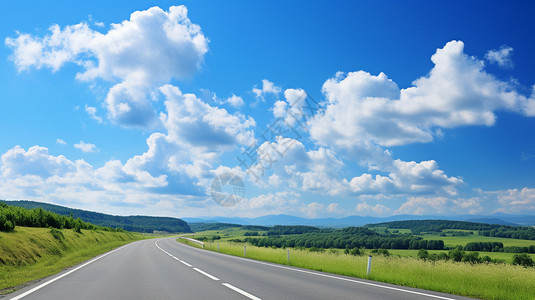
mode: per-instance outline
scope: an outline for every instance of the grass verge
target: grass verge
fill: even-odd
[[[27,282],[53,275],[68,267],[72,266],[135,240],[144,238],[141,234],[126,232],[116,232],[81,230],[81,233],[77,233],[72,230],[63,230],[43,228],[33,228],[17,226],[13,232],[0,232],[0,293],[3,294],[15,291],[17,287]]]
[[[373,256],[372,269],[370,276],[366,276],[367,256],[354,256],[344,254],[340,251],[311,252],[307,250],[290,249],[290,261],[287,261],[287,253],[285,249],[278,249],[258,247],[246,244],[246,257],[248,258],[314,270],[407,286],[453,294],[484,299],[535,299],[535,269],[505,264],[479,264],[457,263],[449,261],[441,261],[433,262],[420,260],[410,257],[395,257]],[[219,241],[219,252],[244,257],[244,244]],[[205,250],[218,251],[218,241],[205,243]],[[199,247],[199,245],[180,238],[178,241],[192,246]]]

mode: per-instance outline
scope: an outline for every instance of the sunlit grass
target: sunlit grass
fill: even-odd
[[[139,234],[124,232],[114,232],[82,230],[82,233],[77,233],[72,230],[61,230],[64,238],[59,240],[53,237],[48,228],[30,228],[17,226],[14,232],[0,232],[0,289],[13,290],[8,288],[15,287],[23,283],[55,274],[65,268],[72,266],[132,241],[144,238]]]
[[[367,256],[357,256],[347,255],[339,250],[332,251],[328,250],[322,253],[312,252],[306,250],[290,249],[290,261],[287,260],[287,253],[285,249],[278,249],[258,247],[246,244],[246,257],[254,259],[332,273],[362,278],[419,288],[472,297],[487,299],[535,299],[535,269],[505,264],[479,264],[457,263],[449,261],[438,261],[434,263],[409,257],[395,257],[373,256],[371,276],[366,276]],[[205,243],[205,250],[217,251],[217,243],[219,243],[219,252],[244,257],[244,245],[239,243],[232,243],[224,241]],[[182,242],[195,246],[196,244],[180,240]]]

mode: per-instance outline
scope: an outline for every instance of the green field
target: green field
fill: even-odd
[[[528,246],[535,245],[535,240],[524,240],[507,238],[493,237],[480,236],[476,234],[467,236],[460,236],[456,237],[450,236],[443,237],[438,235],[422,235],[423,238],[430,240],[435,239],[440,239],[444,241],[446,247],[453,247],[457,245],[461,245],[463,246],[470,242],[503,242],[504,247],[513,246]]]
[[[83,230],[79,233],[66,229],[56,231],[56,239],[51,233],[51,229],[45,228],[34,228],[17,226],[13,232],[0,232],[0,290],[2,294],[12,292],[18,286],[26,282],[56,274],[65,268],[72,266],[135,240],[142,239],[142,235],[136,233]]]
[[[392,254],[389,258],[371,253],[369,249],[361,256],[346,255],[342,249],[327,249],[323,252],[311,252],[306,249],[290,249],[290,261],[287,260],[287,249],[256,247],[248,244],[228,242],[229,239],[244,239],[243,233],[247,230],[233,229],[227,229],[194,233],[194,237],[204,237],[208,238],[218,234],[222,239],[205,242],[205,250],[217,251],[218,245],[221,253],[244,257],[244,246],[246,246],[246,257],[254,259],[315,270],[419,288],[484,299],[535,299],[535,269],[511,265],[513,253],[490,252],[480,252],[480,256],[487,255],[494,259],[498,259],[507,262],[500,264],[472,264],[460,262],[444,261],[431,262],[417,259],[418,250],[388,250]],[[473,236],[465,237],[446,237],[452,245],[463,245],[471,241],[498,241],[507,240],[507,246],[524,246],[533,244],[533,241],[519,240]],[[367,254],[373,255],[372,270],[370,276],[366,276]],[[198,244],[192,243],[179,239],[183,243],[198,247]],[[425,238],[438,239],[438,235],[430,235]],[[447,251],[435,250],[428,253],[438,253]]]

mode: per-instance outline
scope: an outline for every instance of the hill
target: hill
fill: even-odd
[[[13,206],[23,207],[29,209],[38,208],[65,216],[71,216],[96,225],[115,228],[122,228],[128,231],[145,232],[149,233],[154,231],[179,232],[187,233],[192,232],[188,224],[184,221],[178,218],[166,217],[136,216],[117,216],[77,209],[70,208],[62,206],[32,201],[12,201],[0,200],[0,202]]]

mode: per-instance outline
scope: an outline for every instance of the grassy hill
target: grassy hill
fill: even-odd
[[[79,218],[82,220],[96,225],[115,228],[122,228],[128,231],[145,232],[150,233],[154,231],[160,231],[188,233],[192,232],[188,224],[184,221],[178,218],[164,217],[136,216],[117,216],[77,209],[74,209],[62,206],[32,201],[12,201],[0,200],[0,201],[12,206],[17,206],[29,209],[38,208],[69,217],[72,213],[73,218]]]

